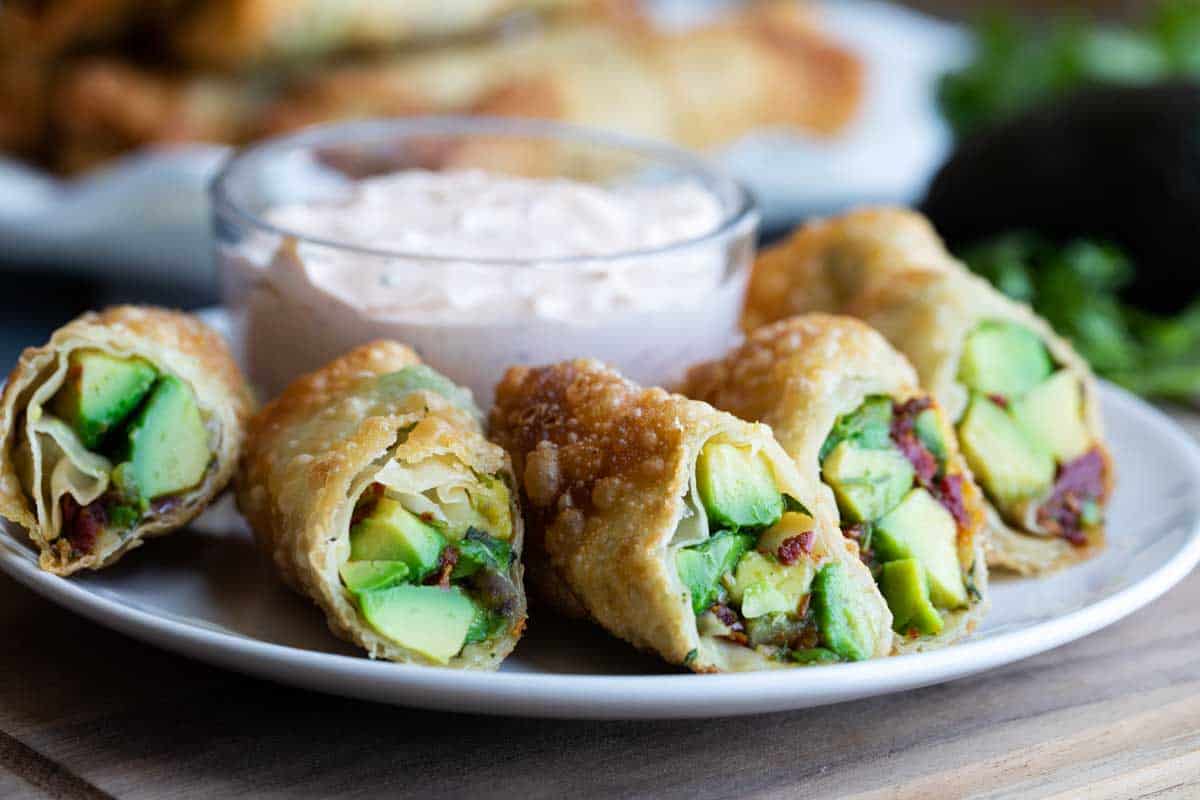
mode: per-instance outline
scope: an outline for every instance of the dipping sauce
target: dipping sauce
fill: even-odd
[[[224,268],[243,289],[240,302],[249,373],[265,396],[273,396],[292,379],[373,338],[392,338],[414,347],[431,366],[472,389],[483,408],[490,405],[493,388],[509,365],[546,363],[574,357],[595,357],[613,364],[635,380],[650,385],[673,381],[692,363],[722,355],[736,337],[755,220],[750,214],[739,237],[716,236],[729,214],[716,196],[699,182],[637,180],[604,186],[559,178],[522,178],[477,170],[405,170],[351,182],[333,197],[270,208],[262,216],[269,227],[220,248]]]

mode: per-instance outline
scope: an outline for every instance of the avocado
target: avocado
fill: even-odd
[[[399,561],[349,561],[342,564],[339,571],[343,583],[350,592],[357,594],[385,588],[405,582],[411,573],[406,563]]]
[[[125,462],[118,465],[113,478],[125,492],[139,498],[143,503],[193,487],[201,481],[212,458],[208,442],[208,433],[191,389],[179,379],[172,376],[164,376],[156,384],[149,397],[132,418],[127,428],[126,437],[119,450]]]
[[[888,446],[894,410],[891,398],[883,395],[868,396],[857,409],[838,418],[823,444],[819,454],[819,460],[823,461],[832,450],[843,441],[851,441],[863,449],[882,449]]]
[[[778,521],[784,511],[784,501],[775,482],[771,467],[763,454],[754,452],[750,447],[718,442],[709,442],[704,447],[696,462],[696,479],[701,501],[715,527],[732,529],[768,527]]]
[[[786,540],[813,530],[814,526],[813,518],[807,512],[790,511],[785,513],[777,523],[760,535],[756,547],[759,552],[776,556],[780,547]]]
[[[378,502],[370,515],[350,529],[351,561],[400,561],[406,563],[414,582],[422,581],[437,568],[442,550],[446,542],[443,536],[434,528],[404,508],[399,502],[384,496]]]
[[[863,606],[862,600],[845,572],[845,566],[835,562],[822,567],[817,573],[812,586],[812,599],[814,614],[824,645],[842,658],[849,661],[858,661],[870,658],[873,653],[873,633],[870,629],[869,612]]]
[[[979,324],[967,338],[959,368],[959,380],[969,388],[986,395],[997,395],[1005,397],[1019,397],[1049,376],[1053,369],[1049,354],[1038,336],[1022,326],[1007,322],[986,321]]]
[[[694,612],[699,615],[716,603],[721,591],[719,581],[724,575],[733,571],[744,554],[754,546],[754,538],[748,535],[725,532],[713,536],[699,544],[679,550],[676,555],[676,568],[680,579],[688,589]]]
[[[844,522],[867,522],[881,517],[899,502],[912,485],[915,473],[912,464],[897,450],[892,448],[873,450],[861,449],[851,441],[842,441],[821,465],[823,480],[833,489]]]
[[[948,510],[923,488],[914,488],[897,507],[875,524],[872,543],[877,558],[883,562],[906,559],[917,559],[925,570],[929,580],[930,594],[936,607],[953,609],[967,605],[967,594],[958,557],[956,522]]]
[[[781,564],[771,555],[764,555],[756,551],[746,553],[738,563],[729,592],[731,599],[741,604],[742,616],[748,619],[772,612],[794,613],[805,596],[809,594],[814,572],[813,562],[808,559],[801,559],[790,565]]]
[[[934,408],[926,408],[917,415],[913,424],[913,430],[918,439],[936,458],[940,467],[944,468],[949,453],[944,426],[939,412]]]
[[[147,362],[138,358],[122,358],[93,350],[73,351],[69,358],[66,381],[49,403],[50,411],[69,425],[79,437],[84,446],[91,451],[98,448],[106,433],[120,424],[138,405],[149,392],[157,376],[156,370]]]
[[[1050,454],[1027,437],[1008,413],[985,397],[974,395],[958,428],[961,448],[969,466],[989,496],[1003,510],[1010,510],[1020,501],[1041,495],[1050,489],[1055,476],[1055,463]]]
[[[912,628],[925,635],[937,635],[943,628],[943,620],[931,601],[926,571],[917,559],[903,559],[884,563],[879,581],[880,589],[892,612],[894,631],[904,635]]]
[[[367,592],[359,597],[363,617],[381,635],[438,663],[444,663],[461,651],[476,614],[476,607],[461,589],[454,587],[447,589],[435,586],[398,585],[388,588]]]
[[[1030,440],[1043,443],[1059,464],[1064,464],[1077,458],[1091,449],[1091,438],[1083,421],[1083,398],[1080,380],[1067,370],[1060,370],[1013,404],[1011,411],[1013,417]]]
[[[472,575],[482,568],[490,568],[506,573],[512,561],[512,551],[507,542],[491,536],[471,527],[465,536],[454,545],[458,553],[458,557],[451,575],[452,579]]]

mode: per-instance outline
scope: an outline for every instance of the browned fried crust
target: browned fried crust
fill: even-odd
[[[589,616],[626,641],[696,670],[765,668],[773,665],[747,649],[741,666],[719,651],[687,655],[701,644],[691,606],[668,554],[696,457],[704,442],[716,435],[758,445],[772,466],[781,489],[812,509],[817,522],[814,552],[843,562],[858,591],[866,593],[890,626],[890,617],[854,547],[843,540],[815,483],[803,480],[764,426],[749,424],[704,404],[657,388],[643,389],[595,360],[578,360],[540,368],[511,367],[499,385],[490,419],[493,438],[509,451],[523,490],[529,534],[527,561],[533,592],[568,616]],[[874,654],[885,655],[891,648],[890,630],[882,630]]]
[[[421,362],[414,351],[396,342],[381,340],[361,346],[320,369],[299,378],[254,417],[248,428],[246,454],[236,482],[238,507],[249,522],[262,549],[273,560],[285,582],[320,606],[333,633],[364,648],[370,656],[405,662],[430,663],[426,658],[380,635],[362,620],[356,605],[342,585],[337,571],[349,554],[349,528],[357,490],[390,458],[403,456],[412,460],[449,453],[480,475],[497,475],[515,485],[507,454],[484,438],[477,421],[436,392],[418,391],[400,397],[372,393],[376,378]],[[449,666],[492,669],[512,650],[525,625],[523,592],[510,630],[500,639],[467,646]],[[512,549],[517,558],[509,577],[520,587],[523,528],[515,490],[510,509],[513,521]]]
[[[65,575],[83,568],[97,569],[112,563],[150,537],[171,533],[196,517],[231,480],[241,450],[244,427],[252,406],[250,391],[222,337],[191,314],[151,307],[121,306],[84,314],[56,331],[46,345],[26,349],[8,377],[0,403],[0,515],[27,528],[41,548],[41,568]],[[221,419],[221,444],[215,467],[206,478],[198,495],[155,520],[138,528],[117,550],[104,556],[72,554],[64,541],[49,542],[42,538],[33,504],[20,485],[13,457],[16,430],[28,396],[61,353],[83,348],[112,346],[138,353],[166,372],[177,374],[192,386],[200,406]]]
[[[819,475],[819,452],[838,416],[856,409],[868,395],[887,395],[899,403],[926,395],[918,387],[916,371],[881,335],[857,319],[811,312],[758,328],[724,358],[691,368],[686,378],[683,392],[750,421],[762,422],[771,427],[784,450],[795,459],[801,475]],[[947,442],[946,473],[963,477],[963,500],[969,523],[958,528],[959,559],[963,569],[971,573],[980,595],[967,610],[946,614],[948,623],[940,635],[899,642],[901,652],[942,647],[971,632],[988,608],[985,547],[985,503],[961,456],[951,422],[933,397],[929,399],[940,418],[943,438]],[[837,508],[832,495],[828,503]]]
[[[1084,392],[1084,422],[1097,442],[1106,464],[1104,500],[1108,499],[1116,477],[1110,453],[1105,445],[1097,383],[1088,365],[1068,343],[1028,306],[1007,298],[953,257],[926,218],[905,208],[866,208],[806,224],[784,241],[762,253],[755,262],[742,323],[746,331],[795,314],[814,311],[850,314],[877,329],[915,365],[922,386],[938,399],[950,417],[956,421],[966,409],[967,391],[957,380],[958,365],[967,334],[982,319],[1010,320],[1031,329],[1045,342],[1054,360],[1080,377]],[[1091,557],[1103,547],[1104,533],[1101,527],[1088,529],[1086,546],[1074,546],[1062,539],[1026,535],[1009,526],[988,503],[989,563],[1025,574],[1045,573]]]

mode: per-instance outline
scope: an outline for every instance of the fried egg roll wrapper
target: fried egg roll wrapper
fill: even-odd
[[[390,374],[421,363],[415,352],[399,343],[381,340],[360,347],[296,381],[250,421],[246,454],[236,482],[238,508],[250,523],[260,547],[269,555],[287,584],[320,606],[334,634],[365,649],[371,657],[406,663],[441,664],[380,634],[365,621],[338,572],[350,553],[350,529],[357,499],[393,465],[418,464],[427,459],[448,459],[478,474],[497,475],[514,486],[507,453],[483,437],[478,419],[466,407],[435,391],[412,389],[386,381]],[[508,573],[519,596],[503,635],[477,644],[468,644],[445,665],[458,668],[493,669],[513,650],[526,621],[520,552],[524,532],[514,490],[507,508],[512,520],[511,548],[515,555]]]
[[[1009,299],[950,255],[929,222],[918,213],[892,207],[861,210],[805,225],[785,241],[761,254],[753,270],[743,322],[747,330],[802,312],[821,311],[854,315],[879,331],[914,364],[922,386],[936,397],[951,419],[957,422],[966,410],[970,392],[958,379],[966,338],[982,320],[1016,323],[1038,335],[1055,363],[1080,379],[1083,395],[1083,423],[1103,464],[1103,504],[1111,494],[1114,478],[1113,463],[1104,439],[1097,383],[1087,363],[1027,305]],[[1088,527],[1082,546],[1058,537],[1028,534],[1001,517],[993,504],[986,500],[989,528],[988,563],[1027,575],[1052,571],[1088,558],[1104,546],[1104,526]]]
[[[830,508],[838,508],[832,490],[821,479],[820,451],[838,418],[859,408],[867,397],[885,395],[898,404],[927,397],[920,389],[915,370],[881,335],[863,323],[848,317],[814,313],[783,320],[757,329],[723,359],[691,368],[682,392],[741,418],[767,424],[806,482],[818,482]],[[961,479],[962,521],[958,526],[958,560],[977,590],[965,609],[942,612],[944,627],[938,635],[897,637],[897,651],[902,653],[941,648],[972,632],[989,607],[985,547],[986,534],[984,497],[973,481],[958,448],[953,429],[935,400],[928,398],[941,420],[940,430],[946,449],[944,473]]]
[[[171,533],[195,518],[228,484],[236,468],[251,407],[250,393],[223,338],[190,314],[147,307],[123,306],[85,314],[57,330],[45,346],[26,349],[8,378],[0,403],[0,515],[24,527],[40,551],[40,568],[61,575],[109,566],[146,539]],[[91,540],[72,541],[64,533],[64,504],[83,506],[102,500],[113,487],[112,461],[86,448],[79,437],[45,408],[73,375],[70,356],[77,351],[97,352],[120,358],[137,358],[149,363],[162,376],[175,376],[190,389],[202,418],[211,458],[200,483],[150,505],[131,529],[121,532],[106,527]]]
[[[814,516],[814,552],[842,565],[872,622],[871,655],[884,656],[892,650],[891,615],[854,545],[841,537],[826,497],[815,480],[802,478],[766,427],[741,421],[708,405],[657,388],[643,389],[596,360],[577,360],[546,367],[510,369],[498,387],[490,419],[492,436],[510,452],[523,490],[529,533],[527,560],[532,589],[542,601],[571,618],[589,617],[613,634],[674,664],[685,664],[697,672],[740,671],[783,666],[754,650],[699,632],[689,596],[675,569],[676,548],[694,541],[675,542],[697,459],[704,444],[715,437],[756,448],[768,461],[780,491],[800,501]]]

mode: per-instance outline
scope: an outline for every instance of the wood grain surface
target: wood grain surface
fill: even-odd
[[[1200,573],[1195,573],[1159,601],[1106,630],[1051,652],[986,674],[908,693],[806,711],[720,720],[672,722],[563,722],[481,717],[404,710],[310,693],[242,677],[162,652],[90,624],[0,577],[0,796],[160,798],[381,796],[554,798],[565,797],[709,797],[1006,798],[1200,798]],[[1194,434],[1200,434],[1200,417],[1178,414]]]

